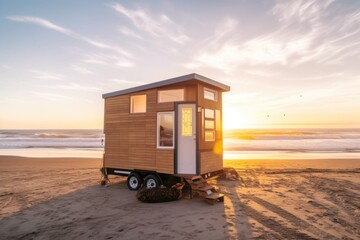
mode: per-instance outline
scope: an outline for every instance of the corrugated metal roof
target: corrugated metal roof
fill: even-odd
[[[216,81],[195,73],[194,73],[182,76],[161,81],[148,84],[140,86],[122,90],[108,93],[102,95],[104,99],[105,98],[136,92],[160,87],[179,83],[191,80],[198,80],[198,81],[206,83],[221,89],[221,90],[226,91],[230,91],[230,87],[224,84],[220,83]]]

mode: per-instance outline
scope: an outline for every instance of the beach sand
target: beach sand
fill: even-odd
[[[111,177],[111,185],[107,187],[99,186],[101,161],[97,159],[75,158],[25,158],[4,156],[0,158],[0,239],[186,239],[360,239],[360,160],[277,160],[225,161],[225,165],[235,167],[243,180],[236,181],[215,179],[210,181],[225,195],[224,203],[209,205],[199,198],[190,199],[187,193],[180,201],[151,204],[139,202],[136,198],[136,192],[129,191],[126,186],[126,177]]]

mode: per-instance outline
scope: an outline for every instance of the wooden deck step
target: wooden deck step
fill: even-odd
[[[197,188],[196,190],[200,191],[204,191],[205,192],[209,190],[214,190],[214,187],[210,185],[205,185],[207,186]]]
[[[205,179],[200,176],[195,176],[191,178],[185,178],[186,182],[190,185],[191,189],[190,196],[193,197],[193,192],[198,194],[201,197],[208,203],[210,204],[214,204],[217,202],[223,202],[224,200],[224,194],[217,193],[215,187],[214,187],[208,183]]]

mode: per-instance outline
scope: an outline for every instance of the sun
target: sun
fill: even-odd
[[[223,112],[223,129],[225,130],[232,129],[247,128],[251,127],[252,123],[251,119],[243,113],[242,114],[241,110],[233,107],[224,107]]]

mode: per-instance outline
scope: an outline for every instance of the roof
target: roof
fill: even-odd
[[[160,87],[179,83],[192,80],[197,80],[204,83],[214,86],[221,89],[223,91],[230,91],[230,87],[226,85],[211,79],[195,73],[194,73],[186,75],[161,81],[148,84],[135,87],[118,91],[107,93],[102,95],[104,99],[105,98],[121,95],[126,94],[137,92]]]

